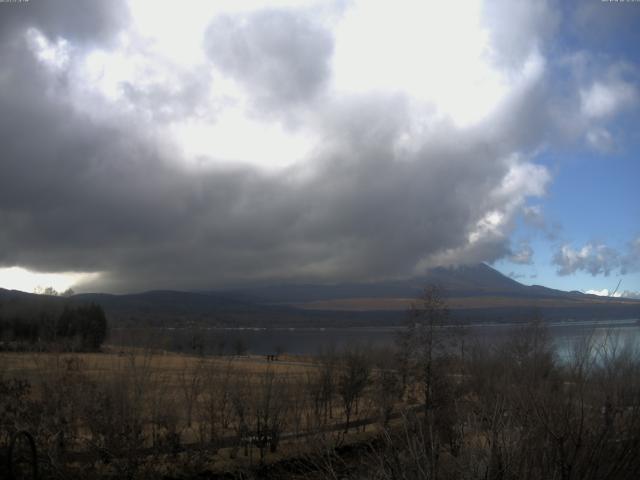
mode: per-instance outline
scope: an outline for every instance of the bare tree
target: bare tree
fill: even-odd
[[[374,377],[374,390],[375,402],[382,420],[382,426],[387,427],[394,411],[394,408],[401,390],[401,381],[394,371],[380,369]]]
[[[209,431],[204,436],[208,437],[208,441],[213,444],[229,429],[232,413],[231,387],[234,375],[240,375],[233,367],[231,361],[227,361],[224,365],[214,362],[206,365],[206,369],[203,373],[202,391],[201,395],[202,399],[198,404],[200,410],[201,426]]]
[[[192,424],[193,414],[194,409],[202,392],[203,385],[204,363],[201,359],[194,363],[186,359],[178,374],[178,382],[185,402],[186,424],[187,428],[191,428]]]
[[[352,414],[358,412],[358,401],[362,395],[365,389],[370,383],[371,366],[368,358],[361,352],[356,350],[346,351],[343,357],[343,362],[338,379],[338,391],[342,399],[345,417],[345,434],[349,431]]]
[[[259,449],[261,459],[264,459],[265,449],[268,445],[271,452],[275,452],[278,447],[281,435],[286,424],[288,407],[287,382],[286,377],[282,376],[277,376],[274,371],[269,368],[260,375],[259,382],[254,391],[254,430],[256,438],[256,442]]]

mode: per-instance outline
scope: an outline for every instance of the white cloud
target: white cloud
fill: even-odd
[[[568,275],[580,271],[585,271],[594,276],[602,274],[608,276],[612,271],[618,270],[622,275],[640,270],[640,236],[629,243],[626,249],[621,252],[604,244],[598,243],[588,243],[578,250],[567,244],[563,245],[554,255],[553,262],[558,268],[557,273],[561,275]]]
[[[640,236],[629,242],[625,249],[621,251],[600,243],[588,243],[576,250],[569,244],[562,245],[553,258],[553,263],[558,267],[557,271],[559,275],[570,275],[579,271],[587,272],[594,276],[599,275],[607,276],[612,272],[618,270],[622,275],[640,270]]]
[[[466,2],[464,8],[448,2],[403,0],[395,2],[365,0],[355,2],[337,26],[335,54],[333,60],[333,85],[336,90],[349,93],[382,91],[405,92],[412,97],[433,107],[438,114],[449,117],[458,125],[468,125],[486,118],[509,91],[510,79],[487,60],[493,47],[482,18],[482,2],[475,0]]]
[[[0,268],[0,288],[20,290],[27,292],[33,292],[37,289],[51,287],[59,292],[63,292],[69,288],[74,287],[77,283],[91,281],[97,279],[99,275],[95,273],[61,272],[52,273],[31,271],[20,267],[11,267],[9,268]]]
[[[619,292],[610,292],[609,289],[605,288],[600,290],[593,289],[587,290],[583,293],[590,294],[599,296],[603,296],[607,297],[612,296],[616,298],[623,296],[624,295]]]
[[[586,136],[587,143],[594,149],[600,152],[605,153],[611,152],[613,149],[615,144],[614,139],[610,132],[606,129],[601,127],[593,127],[587,131]]]
[[[560,16],[557,6],[545,0],[541,0],[533,2],[525,0],[493,0],[483,2],[482,7],[483,23],[487,26],[488,34],[491,40],[492,49],[490,58],[498,65],[504,66],[515,71],[521,69],[524,64],[530,60],[532,54],[542,52],[545,48],[545,44],[554,34],[560,23]]]
[[[584,245],[580,250],[575,250],[569,245],[564,245],[556,253],[553,258],[553,262],[558,266],[557,274],[562,275],[568,275],[581,270],[589,273],[594,276],[601,274],[608,276],[613,270],[619,266],[619,256],[618,252],[602,244],[595,244],[591,243]]]
[[[620,115],[633,113],[640,97],[638,88],[640,76],[637,66],[622,59],[591,50],[579,50],[568,52],[555,59],[554,68],[557,72],[558,94],[550,103],[557,140],[570,143],[577,142],[584,143],[593,150],[606,154],[616,150],[624,136],[625,129],[614,123]]]
[[[637,93],[636,89],[633,85],[621,80],[611,80],[605,83],[602,81],[596,81],[588,87],[580,90],[581,109],[584,115],[590,118],[599,118],[612,116],[622,109],[630,108],[635,102],[637,98]]]

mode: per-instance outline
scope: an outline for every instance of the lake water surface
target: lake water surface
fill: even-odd
[[[272,354],[278,352],[307,355],[312,355],[330,348],[340,349],[357,346],[391,347],[397,338],[398,327],[356,327],[352,328],[177,328],[135,329],[131,328],[113,329],[109,343],[120,345],[146,346],[184,352],[194,351],[211,354],[235,353]],[[575,344],[589,338],[596,344],[640,349],[640,324],[636,318],[627,320],[558,322],[548,324],[550,334],[560,357],[569,355]],[[497,344],[520,331],[522,325],[485,325],[466,326],[465,343]]]

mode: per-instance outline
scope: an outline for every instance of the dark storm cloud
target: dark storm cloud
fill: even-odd
[[[330,106],[326,122],[327,141],[311,163],[275,176],[245,168],[188,170],[171,160],[177,153],[166,143],[124,117],[98,124],[44,94],[48,73],[25,51],[4,52],[2,57],[11,59],[12,68],[0,95],[0,108],[8,114],[2,117],[3,174],[0,180],[0,209],[4,226],[1,238],[2,263],[46,270],[94,270],[110,272],[94,287],[119,290],[155,287],[201,287],[258,278],[360,278],[410,273],[418,258],[447,249],[466,246],[470,230],[486,211],[503,206],[504,197],[490,195],[510,169],[508,163],[495,160],[506,152],[483,145],[482,137],[469,132],[459,138],[426,142],[414,151],[399,154],[393,145],[410,124],[402,98],[363,98]],[[482,258],[496,258],[506,251],[505,238],[482,244]]]
[[[69,86],[35,58],[24,37],[0,44],[0,60],[4,68],[0,80],[0,142],[2,146],[0,185],[0,264],[49,271],[101,271],[106,273],[84,289],[133,290],[153,288],[201,288],[264,279],[365,279],[413,274],[417,265],[494,260],[510,252],[508,234],[512,219],[528,195],[540,195],[548,176],[513,152],[518,142],[534,143],[525,125],[507,121],[509,106],[500,114],[497,126],[491,120],[466,130],[438,120],[425,133],[415,134],[410,100],[402,95],[383,94],[329,98],[317,109],[314,125],[323,141],[307,160],[276,174],[248,167],[221,167],[214,163],[186,166],[179,152],[148,117],[108,110],[92,116],[71,107]],[[253,93],[253,101],[287,105],[316,96],[327,80],[332,43],[328,33],[294,13],[268,11],[245,17],[226,17],[209,30],[208,44],[213,60]],[[124,93],[139,108],[148,108],[156,121],[155,107],[165,101],[173,108],[168,118],[190,115],[200,86],[196,77],[188,96],[165,100],[161,91],[124,87]],[[54,14],[51,26],[39,25],[43,32],[59,32],[75,46],[82,40],[99,41],[71,22],[62,29]],[[535,80],[520,91],[510,104],[528,121],[535,102],[519,101],[540,87]],[[119,22],[109,22],[95,31],[116,32]],[[497,226],[486,220],[491,212],[505,221]]]
[[[121,82],[120,90],[130,103],[134,105],[139,114],[147,115],[157,122],[169,122],[179,120],[195,118],[211,119],[215,118],[218,106],[207,99],[207,95],[211,81],[211,73],[209,68],[202,67],[187,69],[179,69],[171,65],[166,67],[171,71],[171,78],[142,86],[137,85],[133,82]],[[150,72],[147,77],[154,78]]]
[[[328,79],[330,71],[329,62],[333,49],[333,39],[330,33],[312,22],[308,15],[303,12],[280,10],[263,10],[246,15],[224,16],[217,19],[210,25],[205,38],[206,49],[211,59],[218,67],[251,90],[258,101],[266,106],[294,104],[308,99],[318,93]]]
[[[24,3],[9,3],[0,4],[0,36],[4,32],[5,42],[9,35],[18,35],[26,29],[30,27],[38,29],[41,33],[53,40],[58,37],[66,39],[75,43],[97,43],[109,40],[115,32],[126,25],[128,18],[128,8],[124,0],[100,0],[88,1],[66,0],[32,0]]]

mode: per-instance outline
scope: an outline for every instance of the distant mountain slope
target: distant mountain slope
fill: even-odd
[[[575,291],[567,292],[537,285],[526,286],[504,275],[485,264],[450,268],[435,268],[423,275],[405,280],[325,285],[284,285],[247,288],[234,293],[266,304],[287,305],[310,311],[323,311],[360,313],[367,312],[405,312],[428,285],[441,286],[452,314],[465,318],[486,320],[492,318],[518,320],[530,315],[534,310],[543,316],[556,319],[569,318],[640,318],[640,302],[629,299],[601,297]]]
[[[273,285],[245,288],[229,292],[236,295],[244,295],[257,301],[267,303],[292,304],[323,300],[329,300],[353,298],[414,298],[420,295],[425,286],[435,284],[441,286],[448,296],[476,295],[501,293],[512,294],[524,292],[527,287],[507,277],[485,264],[452,268],[436,268],[421,276],[410,279],[361,283],[348,283],[325,285],[304,284],[300,285]]]
[[[95,293],[79,294],[72,296],[73,300],[99,303],[105,308],[113,310],[128,311],[147,313],[161,311],[174,314],[195,313],[207,313],[213,311],[228,311],[251,310],[257,308],[255,304],[247,301],[238,300],[228,295],[217,293],[203,293],[167,290],[158,290],[140,293],[119,295]]]
[[[6,320],[10,320],[14,317],[33,317],[38,315],[43,312],[58,313],[64,308],[66,298],[43,295],[38,295],[15,290],[9,290],[0,288],[0,317]]]
[[[289,316],[295,309],[286,306],[280,307],[261,304],[243,297],[221,292],[194,292],[163,290],[119,295],[97,293],[79,294],[72,297],[72,301],[93,302],[101,304],[109,316],[118,324],[127,324],[131,325],[140,323],[167,326],[175,326],[196,323],[204,323],[212,325],[231,325],[248,323],[253,324],[268,322],[276,323],[279,318]]]
[[[342,300],[351,298],[388,299],[400,298],[409,299],[418,297],[427,285],[439,285],[447,297],[508,296],[547,298],[586,297],[581,292],[566,292],[539,286],[526,286],[504,275],[485,264],[447,268],[435,268],[423,275],[411,279],[363,283],[350,283],[327,285],[285,285],[244,288],[230,293],[247,297],[263,303],[286,304],[296,304],[332,300]]]
[[[257,326],[296,323],[320,316],[315,313],[307,313],[292,307],[264,305],[224,293],[172,291],[153,291],[131,294],[115,294],[93,293],[77,294],[70,297],[60,297],[35,294],[12,290],[0,289],[0,319],[24,316],[35,318],[42,312],[59,313],[66,304],[80,304],[95,303],[101,305],[105,311],[111,326],[133,326],[142,325],[163,326],[210,325],[225,326],[248,325]]]
[[[534,311],[548,319],[593,318],[640,318],[640,300],[601,297],[575,292],[566,292],[539,286],[525,286],[484,264],[471,266],[454,268],[436,268],[419,277],[403,280],[325,285],[273,285],[248,287],[229,291],[199,292],[169,291],[157,291],[120,295],[93,293],[75,295],[70,298],[50,297],[0,289],[0,316],[8,317],[17,311],[28,309],[37,311],[62,308],[66,302],[77,303],[93,302],[102,305],[112,325],[139,325],[174,326],[196,325],[223,326],[324,326],[391,325],[402,321],[409,306],[418,297],[426,286],[435,284],[442,287],[453,315],[471,321],[516,321],[529,319]]]

